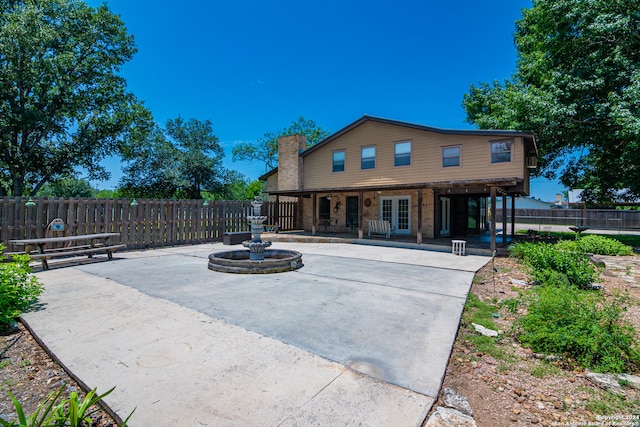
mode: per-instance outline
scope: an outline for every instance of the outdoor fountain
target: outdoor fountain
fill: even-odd
[[[296,251],[267,249],[273,243],[269,241],[262,241],[261,236],[263,228],[262,224],[268,217],[261,215],[261,208],[264,203],[257,198],[251,203],[253,215],[248,215],[247,220],[252,224],[250,228],[252,239],[242,242],[243,246],[249,250],[234,250],[215,253],[209,255],[208,268],[215,271],[230,273],[261,274],[292,271],[302,267],[302,254]]]

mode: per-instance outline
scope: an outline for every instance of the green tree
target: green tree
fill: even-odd
[[[72,178],[65,178],[52,182],[51,182],[44,185],[36,195],[40,197],[82,197],[86,198],[91,197],[95,197],[96,191],[87,180]]]
[[[278,138],[284,136],[298,134],[305,136],[307,140],[307,147],[313,146],[329,136],[330,132],[321,128],[312,120],[307,120],[300,116],[297,120],[292,122],[289,127],[284,128],[278,132],[267,132],[255,143],[244,143],[234,147],[232,151],[233,161],[246,160],[251,162],[255,160],[264,164],[267,171],[276,167],[278,160]]]
[[[483,129],[521,129],[535,132],[540,152],[541,173],[550,178],[559,177],[562,183],[571,188],[587,188],[587,200],[604,201],[612,198],[614,189],[629,188],[628,198],[640,197],[640,3],[636,0],[533,0],[533,8],[523,11],[522,19],[516,23],[515,43],[520,57],[513,78],[502,83],[472,85],[463,102],[469,122]]]
[[[222,165],[224,152],[213,132],[212,123],[208,120],[203,121],[195,119],[184,120],[179,117],[167,121],[164,129],[156,126],[144,143],[128,147],[122,159],[129,163],[124,167],[124,175],[120,182],[120,193],[126,197],[140,197],[202,199],[202,191],[217,192],[223,187],[227,171]]]
[[[124,141],[138,138],[146,132],[151,121],[151,115],[132,94],[126,91],[126,81],[116,73],[136,52],[133,37],[128,34],[122,21],[104,5],[94,9],[79,0],[0,0],[0,184],[0,195],[35,195],[46,182],[73,175],[75,168],[84,167],[92,179],[108,177],[108,171],[98,163],[108,154],[116,153]]]
[[[258,180],[250,182],[248,178],[237,171],[229,170],[226,175],[222,187],[218,192],[207,194],[206,198],[214,200],[252,200],[257,196],[261,195],[263,187],[263,182]]]

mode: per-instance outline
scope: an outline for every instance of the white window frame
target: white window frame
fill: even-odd
[[[394,143],[394,167],[407,167],[412,165],[412,141],[399,141]],[[407,145],[409,146],[409,150],[408,154],[409,160],[408,164],[402,164],[398,165],[397,163],[398,157],[397,148],[401,145]],[[402,157],[400,158],[404,158],[405,155],[406,157],[406,153],[400,153]]]
[[[370,145],[372,146],[367,146],[361,147],[361,170],[367,170],[376,169],[377,163],[377,150],[375,145]],[[363,168],[363,161],[364,159],[363,154],[364,150],[369,150],[367,149],[372,149],[374,150],[373,161],[373,167],[371,167]]]

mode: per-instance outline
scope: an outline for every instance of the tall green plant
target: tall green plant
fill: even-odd
[[[564,240],[557,243],[556,248],[563,250],[602,255],[619,256],[632,255],[633,251],[632,247],[625,245],[617,240],[602,236],[588,234],[590,235],[583,235],[574,240]]]
[[[538,287],[532,294],[526,315],[517,320],[516,325],[519,329],[518,338],[525,345],[531,347],[534,351],[539,352],[563,355],[581,366],[599,372],[622,372],[630,368],[640,368],[640,351],[634,338],[634,329],[622,321],[621,314],[624,310],[616,301],[607,303],[601,293],[583,291],[574,287],[555,283]]]
[[[533,278],[542,282],[549,277],[551,271],[566,276],[566,280],[573,285],[579,288],[586,289],[597,279],[597,273],[596,269],[590,262],[587,256],[583,253],[559,250],[559,248],[554,245],[542,243],[519,243],[512,246],[510,250],[510,254],[523,260],[525,264],[529,266],[531,270]]]
[[[26,415],[21,403],[14,397],[10,391],[8,393],[14,405],[17,415],[17,419],[13,421],[8,421],[0,416],[0,427],[79,427],[90,426],[93,422],[90,417],[98,409],[94,407],[98,402],[111,393],[116,388],[114,387],[99,396],[96,389],[91,390],[82,401],[76,392],[71,392],[69,398],[58,401],[66,385],[64,385],[56,392],[50,393],[48,397],[44,400],[32,414]],[[128,421],[135,411],[134,410],[119,427],[126,427]]]
[[[28,264],[30,258],[26,255],[13,256],[13,262],[0,263],[0,329],[4,328],[11,322],[18,317],[36,302],[43,289],[42,285],[32,273],[32,271]],[[5,247],[0,244],[0,259]]]

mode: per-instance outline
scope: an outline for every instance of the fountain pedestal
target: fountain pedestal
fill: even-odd
[[[247,216],[247,219],[250,223],[250,228],[252,236],[252,240],[243,242],[242,245],[250,250],[250,260],[257,261],[261,261],[265,259],[265,249],[270,246],[271,246],[272,242],[261,240],[261,234],[263,230],[262,224],[268,217],[260,215],[263,203],[256,197],[254,201],[251,203],[252,207],[253,215]]]

